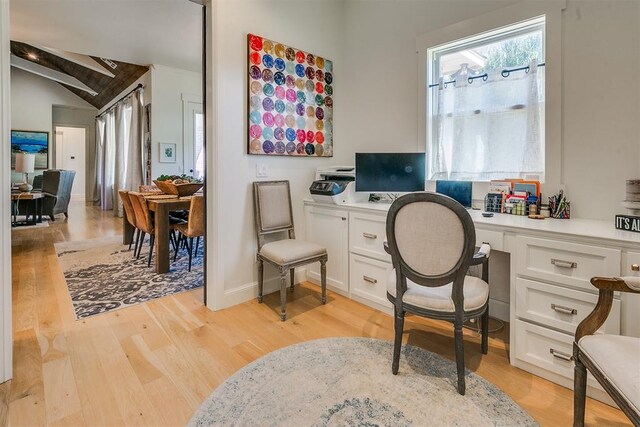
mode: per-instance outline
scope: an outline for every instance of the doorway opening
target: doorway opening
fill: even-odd
[[[54,164],[57,169],[72,170],[76,172],[71,191],[71,200],[78,201],[86,201],[86,178],[87,174],[86,161],[86,149],[88,128],[84,127],[62,126],[55,126],[54,133],[54,137],[55,155]]]

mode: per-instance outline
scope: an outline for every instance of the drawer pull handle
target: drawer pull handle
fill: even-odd
[[[635,272],[639,272],[640,270],[640,265],[638,264],[632,264],[631,266],[631,270]]]
[[[363,233],[363,237],[364,237],[368,239],[377,239],[377,235],[375,234],[373,234],[365,232]]]
[[[366,276],[363,276],[363,280],[370,283],[375,284],[377,283],[377,280],[368,276],[364,275]]]
[[[561,313],[573,315],[577,315],[577,309],[562,306],[551,303],[551,309]]]
[[[565,268],[577,268],[577,262],[568,261],[556,259],[551,259],[551,264],[552,264],[558,267]]]
[[[343,221],[346,221],[348,219],[345,217],[341,217],[342,222]]]
[[[570,355],[563,352],[561,352],[552,348],[550,348],[550,352],[553,356],[554,357],[567,361],[572,361],[573,359],[574,358]]]

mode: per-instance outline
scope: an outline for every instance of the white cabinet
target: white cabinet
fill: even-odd
[[[513,365],[566,387],[572,388],[572,345],[576,327],[595,306],[599,294],[589,281],[593,276],[640,276],[635,266],[640,264],[640,235],[616,231],[609,222],[589,220],[552,220],[538,221],[507,215],[497,215],[489,219],[481,217],[481,212],[469,211],[475,224],[477,243],[490,243],[492,250],[510,253],[510,357]],[[384,251],[387,211],[383,205],[363,203],[334,206],[305,202],[307,239],[325,246],[330,254],[327,266],[329,287],[353,299],[388,313],[393,311],[386,297],[387,285],[392,268],[390,256]],[[640,336],[640,295],[616,294],[608,320],[601,329],[605,333]],[[605,394],[591,377],[587,393],[599,400],[609,401]],[[319,283],[318,266],[313,266],[307,273],[311,281]]]
[[[322,208],[314,206],[305,206],[306,241],[324,246],[327,250],[328,255],[327,268],[327,287],[348,296],[349,292],[348,275],[348,262],[349,258],[348,247],[348,211],[329,208]],[[320,263],[309,264],[307,272],[308,278],[315,283],[320,284]]]

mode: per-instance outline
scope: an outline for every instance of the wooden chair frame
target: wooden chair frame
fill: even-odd
[[[632,422],[636,426],[640,425],[640,415],[623,397],[609,380],[579,347],[578,343],[582,337],[594,334],[606,321],[612,306],[614,292],[640,293],[640,292],[629,287],[622,278],[613,278],[595,277],[591,279],[591,284],[599,290],[599,296],[594,310],[578,325],[573,346],[573,358],[575,363],[574,374],[574,417],[573,426],[578,427],[584,426],[587,378],[587,368],[611,397],[618,406]]]
[[[482,279],[488,283],[488,256],[479,253],[474,255],[476,241],[474,224],[469,214],[464,207],[454,200],[441,194],[424,192],[408,194],[399,198],[392,204],[387,217],[386,228],[388,243],[385,248],[391,255],[396,274],[396,297],[387,292],[387,297],[394,306],[395,337],[392,370],[393,375],[398,374],[405,312],[440,320],[451,321],[454,325],[455,348],[458,380],[457,387],[459,394],[465,395],[463,323],[467,320],[480,317],[482,334],[481,347],[482,353],[486,354],[488,350],[488,326],[489,300],[479,309],[464,312],[464,298],[463,289],[465,277],[471,265],[482,265]],[[407,205],[419,202],[427,202],[440,204],[454,212],[462,223],[465,239],[461,255],[456,265],[447,273],[436,276],[428,276],[415,271],[403,260],[395,238],[395,220],[400,210]],[[437,287],[452,283],[452,298],[456,309],[452,313],[430,310],[402,302],[407,288],[407,278],[418,285],[430,287]]]
[[[281,306],[281,320],[286,321],[286,303],[287,273],[290,275],[290,287],[293,291],[295,283],[295,268],[315,262],[320,262],[321,278],[322,304],[326,304],[326,263],[329,257],[326,253],[320,256],[316,256],[301,260],[292,263],[280,264],[260,255],[260,251],[265,243],[265,236],[270,234],[286,232],[289,239],[295,239],[295,233],[289,181],[260,181],[253,183],[254,206],[255,212],[255,226],[257,235],[258,245],[257,261],[258,263],[258,283],[259,287],[258,302],[263,303],[264,269],[264,261],[273,266],[278,270],[281,284],[280,288]],[[288,225],[272,228],[265,228],[262,223],[261,214],[261,205],[259,193],[260,187],[267,186],[280,186],[286,185],[288,197],[289,216],[290,220]]]

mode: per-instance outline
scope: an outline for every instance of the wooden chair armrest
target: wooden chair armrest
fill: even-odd
[[[386,252],[391,255],[391,253],[388,243],[389,242],[385,240],[383,243],[383,245],[385,252]]]
[[[474,255],[470,265],[474,266],[475,265],[479,265],[484,263],[488,261],[490,255],[491,249],[490,245],[486,243],[483,243],[478,250]]]
[[[594,309],[577,327],[575,337],[575,344],[584,336],[594,334],[605,322],[610,312],[612,305],[614,291],[636,293],[640,293],[640,281],[636,278],[613,278],[595,277],[591,279],[592,285],[599,289],[599,297],[596,305]]]

